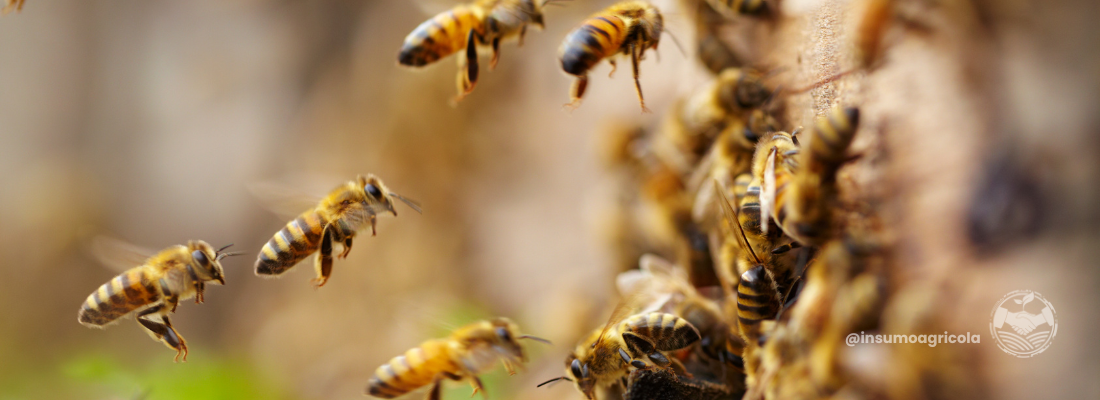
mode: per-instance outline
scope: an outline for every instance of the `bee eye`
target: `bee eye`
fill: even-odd
[[[507,342],[511,342],[513,340],[509,331],[503,327],[497,327],[496,329],[496,333],[503,341]]]
[[[571,372],[574,376],[574,377],[579,379],[584,377],[584,374],[578,359],[574,359],[570,366]]]
[[[381,198],[382,194],[380,190],[375,185],[371,184],[367,184],[365,187],[365,191],[371,196],[375,198]]]
[[[204,252],[200,250],[195,250],[192,254],[193,259],[200,265],[205,266],[209,264],[209,261]]]

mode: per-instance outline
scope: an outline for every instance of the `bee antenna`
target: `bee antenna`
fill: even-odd
[[[216,253],[220,253],[224,251],[226,249],[234,245],[233,243],[226,245],[216,250]]]
[[[417,202],[400,195],[401,194],[393,193],[391,191],[390,195],[400,200],[406,204],[415,211],[422,215],[422,210],[420,204]]]
[[[669,35],[669,36],[673,41],[674,44],[685,58],[687,58],[687,55],[684,49],[678,39],[673,33],[672,31],[666,28],[665,30]]]
[[[244,254],[243,252],[229,252],[227,253],[218,253],[216,257],[216,260],[220,260],[227,257],[238,256]]]
[[[730,225],[735,225],[738,232],[731,232],[738,240],[738,245],[747,249],[757,264],[762,264],[749,242],[739,221],[740,207],[733,207],[727,198],[722,185],[716,178],[714,182],[716,190],[722,195],[718,198],[716,198],[725,213],[727,213],[727,219],[730,219]]]
[[[553,344],[549,340],[529,335],[522,335],[517,337],[520,339],[528,339],[536,341],[550,345],[552,345]]]
[[[556,377],[542,383],[541,383],[535,387],[541,387],[548,384],[559,381],[563,380],[572,382],[572,380],[565,376],[559,376],[561,377]]]

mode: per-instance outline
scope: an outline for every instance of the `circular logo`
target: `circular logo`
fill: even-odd
[[[1049,347],[1057,331],[1057,319],[1053,306],[1038,293],[1028,290],[1016,290],[1005,295],[995,306],[992,312],[992,320],[990,326],[991,333],[999,348],[1009,354],[1022,358],[1029,358],[1041,353]]]

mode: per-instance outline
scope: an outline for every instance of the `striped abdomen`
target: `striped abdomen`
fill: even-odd
[[[759,337],[759,325],[762,320],[774,318],[778,312],[779,304],[778,292],[772,276],[761,266],[756,266],[742,274],[737,290],[737,309],[739,328],[746,341]]]
[[[154,282],[146,277],[146,270],[142,267],[138,267],[129,270],[105,283],[95,292],[91,294],[83,304],[78,316],[79,322],[86,325],[102,326],[112,322],[144,306],[152,304],[160,300],[160,290]]]
[[[560,54],[563,70],[571,75],[582,76],[586,75],[588,71],[603,59],[618,52],[626,37],[627,29],[626,25],[622,19],[612,13],[603,13],[592,17],[584,22],[582,26],[568,34],[562,44]]]
[[[466,48],[468,35],[470,30],[483,31],[481,20],[473,8],[466,6],[459,6],[437,15],[421,24],[406,37],[399,55],[399,63],[408,66],[425,66],[458,51]]]
[[[747,235],[758,237],[762,235],[760,213],[761,215],[761,205],[760,201],[761,187],[758,182],[753,182],[746,186],[744,193],[740,197],[738,222],[740,223],[742,228]]]
[[[398,356],[376,369],[374,376],[369,381],[366,394],[381,398],[394,398],[431,383],[443,373],[457,374],[459,370],[458,366],[453,362],[448,345],[448,341],[436,339],[425,342],[420,346],[407,351],[404,355]]]
[[[323,217],[315,210],[309,210],[288,223],[265,244],[258,256],[255,266],[256,274],[275,275],[283,273],[318,250],[325,225]]]
[[[660,351],[668,351],[682,349],[699,340],[700,335],[696,328],[686,320],[671,314],[659,312],[650,312],[629,317],[621,322],[619,326],[619,332],[631,332],[650,340],[656,349]],[[631,349],[633,353],[636,349]]]
[[[859,109],[854,107],[844,108],[834,107],[824,116],[816,120],[813,135],[809,140],[810,150],[806,156],[808,161],[804,162],[812,169],[819,168],[824,180],[830,180],[845,159],[847,150],[853,140],[859,121]]]

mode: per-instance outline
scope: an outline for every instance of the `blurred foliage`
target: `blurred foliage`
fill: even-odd
[[[97,352],[83,352],[62,362],[56,371],[25,370],[13,375],[5,375],[0,381],[4,391],[0,396],[2,400],[64,398],[137,400],[218,399],[291,399],[284,388],[272,381],[265,379],[248,363],[237,357],[217,357],[208,353],[184,363],[166,363],[159,358],[136,364],[130,364],[113,355]]]

